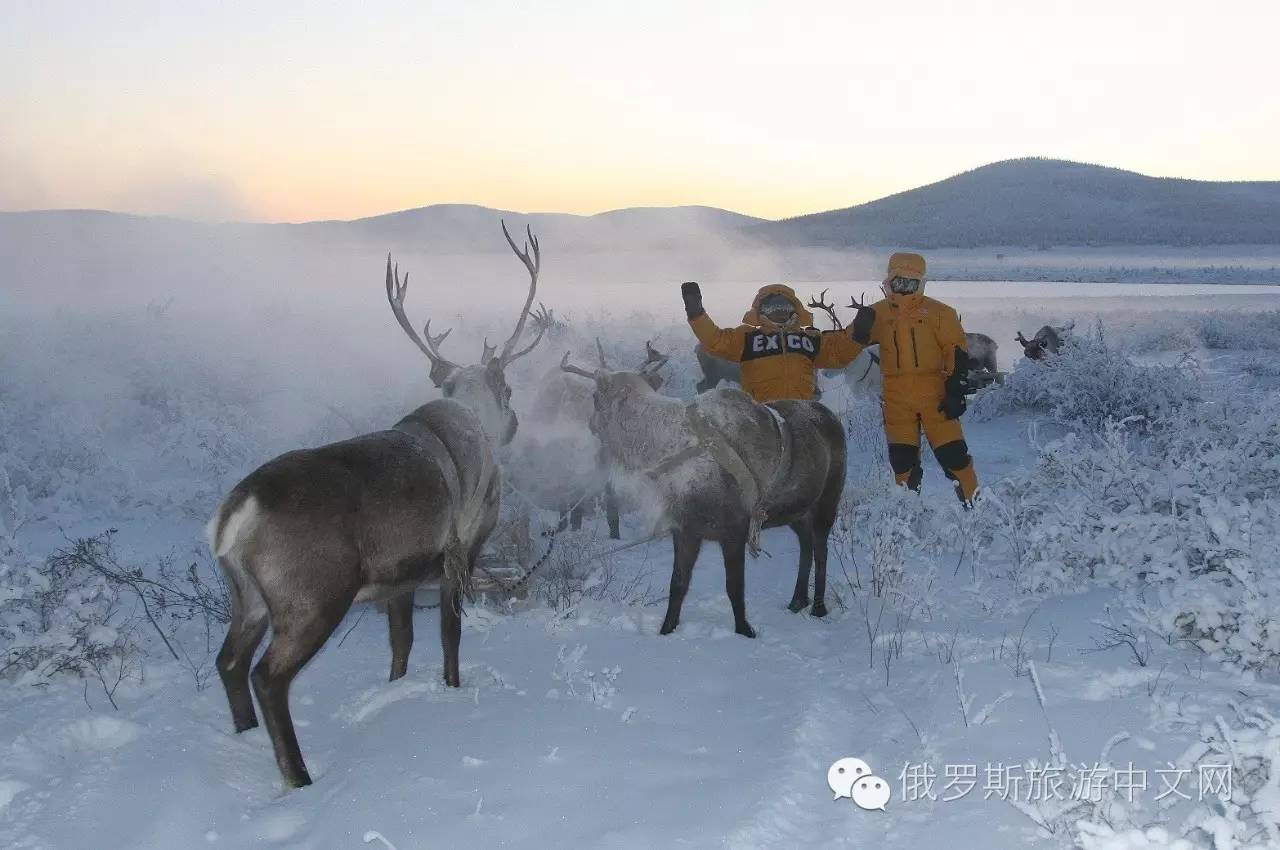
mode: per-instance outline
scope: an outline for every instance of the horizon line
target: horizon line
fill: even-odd
[[[935,181],[919,184],[854,204],[771,218],[707,204],[690,203],[666,205],[648,204],[614,207],[586,213],[551,210],[514,210],[468,201],[440,201],[349,218],[332,217],[296,220],[238,219],[205,219],[166,213],[146,213],[94,207],[60,207],[13,209],[0,209],[0,215],[14,215],[48,213],[89,213],[205,225],[299,226],[321,224],[348,224],[420,211],[448,207],[462,207],[517,216],[563,216],[569,218],[585,219],[637,210],[664,210],[699,209],[731,214],[763,223],[777,223],[833,212],[846,211],[942,183],[986,168],[1018,162],[1038,161],[1090,167],[1125,173],[1149,179],[1226,185],[1258,183],[1278,183],[1280,179],[1255,178],[1251,179],[1221,180],[1151,174],[1101,163],[1039,155],[1030,155],[992,161],[960,171]]]

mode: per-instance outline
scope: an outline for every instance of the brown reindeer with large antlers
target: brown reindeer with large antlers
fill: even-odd
[[[503,369],[535,346],[542,334],[522,350],[517,349],[535,293],[540,266],[539,245],[531,233],[524,251],[518,250],[503,225],[507,240],[530,274],[529,293],[513,334],[483,365],[458,366],[440,355],[439,346],[449,332],[431,335],[428,322],[420,339],[403,312],[408,283],[388,259],[386,294],[397,321],[432,363],[431,378],[447,397],[419,407],[390,428],[329,445],[285,453],[254,471],[230,491],[209,523],[209,539],[231,589],[232,619],[217,662],[237,733],[258,726],[249,684],[257,697],[285,784],[294,787],[311,784],[289,712],[288,693],[293,678],[325,643],[355,601],[386,601],[392,654],[391,680],[404,676],[413,639],[413,591],[425,581],[439,578],[444,681],[453,688],[460,685],[461,603],[479,552],[497,523],[502,482],[491,444],[509,441],[517,428]],[[274,635],[250,677],[249,664],[269,625]]]
[[[404,301],[410,281],[407,272],[402,283],[398,270],[388,254],[386,277],[387,299],[395,317],[406,334],[431,363],[429,377],[446,398],[454,398],[477,413],[491,437],[509,443],[517,427],[517,419],[509,404],[511,391],[505,380],[505,370],[510,364],[536,347],[555,317],[540,304],[538,312],[531,312],[540,270],[540,244],[531,231],[527,231],[528,240],[523,249],[518,248],[503,223],[502,231],[511,249],[526,267],[530,277],[528,293],[514,331],[499,353],[484,340],[480,364],[458,366],[443,355],[438,347],[451,334],[451,328],[433,337],[428,319],[420,337],[405,313]],[[522,349],[516,349],[531,315],[537,330],[535,338]]]

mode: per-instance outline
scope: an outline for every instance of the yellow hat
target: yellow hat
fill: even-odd
[[[926,261],[921,255],[914,253],[898,252],[891,256],[888,266],[888,278],[898,277],[920,279],[924,279],[926,272]]]

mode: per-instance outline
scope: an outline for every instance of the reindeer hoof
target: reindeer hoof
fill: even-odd
[[[756,638],[756,632],[748,623],[744,622],[735,627],[735,632],[738,634],[748,638]]]
[[[819,601],[814,604],[810,612],[811,616],[817,618],[821,618],[827,616],[828,612],[824,602]]]
[[[671,623],[664,621],[664,622],[660,629],[660,635],[667,635],[673,632],[679,623]]]
[[[796,597],[792,600],[786,608],[793,613],[798,613],[809,605],[809,600]]]

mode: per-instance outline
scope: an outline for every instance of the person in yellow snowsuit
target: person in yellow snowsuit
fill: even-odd
[[[853,304],[858,312],[850,328],[853,340],[863,346],[879,343],[885,425],[890,463],[898,483],[918,491],[922,475],[920,463],[920,434],[922,430],[947,477],[952,480],[963,503],[970,505],[979,484],[959,419],[966,409],[965,392],[969,366],[966,336],[956,310],[923,294],[927,264],[920,254],[895,252],[889,262],[888,275],[881,286],[886,298],[868,306]]]
[[[847,331],[820,331],[812,326],[813,317],[789,286],[769,285],[759,290],[741,325],[731,329],[721,329],[706,315],[697,283],[687,282],[682,285],[682,295],[691,329],[706,350],[712,355],[741,364],[743,390],[761,403],[785,399],[812,400],[816,395],[816,369],[837,369],[845,367],[855,359],[864,346],[854,342]]]

